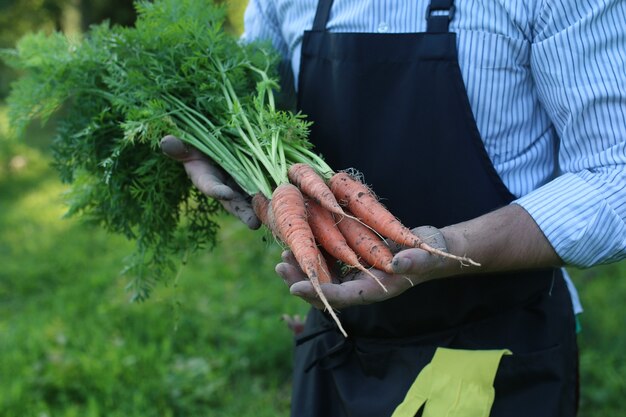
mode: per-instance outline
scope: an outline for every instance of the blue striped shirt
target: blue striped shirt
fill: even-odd
[[[568,264],[583,267],[626,259],[626,0],[459,0],[449,29],[457,34],[459,62],[472,110],[487,151],[497,171],[520,205],[530,213],[562,259]],[[311,28],[318,0],[250,0],[244,21],[245,28],[244,39],[269,39],[291,65],[297,81],[303,32]],[[330,32],[378,32],[383,33],[424,32],[426,28],[425,12],[430,0],[335,0],[327,26]]]

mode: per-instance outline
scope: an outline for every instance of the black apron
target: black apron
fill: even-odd
[[[456,34],[447,30],[454,13],[453,0],[432,0],[427,12],[428,32],[404,34],[330,33],[325,29],[333,0],[320,0],[312,30],[304,33],[299,80],[298,106],[313,122],[311,138],[317,149],[335,170],[356,167],[388,208],[408,226],[430,225],[441,227],[473,218],[510,203],[514,198],[498,176],[485,149],[472,114],[457,59]],[[350,337],[344,340],[326,314],[314,309],[308,315],[305,330],[296,341],[292,417],[390,417],[423,367],[430,361],[437,347],[464,349],[510,349],[514,355],[503,358],[495,381],[496,396],[491,417],[537,417],[574,416],[577,354],[572,305],[566,286],[558,268],[507,274],[467,276],[436,280],[421,284],[392,299],[371,305],[342,309],[338,315]]]

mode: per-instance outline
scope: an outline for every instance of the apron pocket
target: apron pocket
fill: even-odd
[[[567,357],[561,344],[544,350],[520,354],[513,351],[513,355],[503,357],[494,383],[495,391],[495,397],[491,417],[505,417],[524,416],[543,417],[574,416],[566,411],[573,402],[573,393],[566,392],[573,386],[565,382],[567,379],[564,374],[568,370]]]

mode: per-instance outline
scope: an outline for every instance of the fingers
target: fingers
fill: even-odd
[[[204,194],[220,201],[225,209],[231,214],[237,217],[251,229],[258,229],[261,223],[257,217],[247,196],[235,191],[234,186],[227,185],[225,175],[211,164],[205,159],[197,159],[184,162],[185,169],[194,185]]]
[[[230,200],[236,197],[235,191],[230,187],[225,184],[226,180],[226,176],[210,162],[210,160],[195,148],[186,144],[176,137],[169,135],[162,139],[160,145],[163,153],[177,161],[182,162],[188,175],[194,184],[200,191],[209,196],[221,200]]]
[[[290,250],[285,250],[281,255],[283,262],[288,264],[298,269],[299,274],[302,279],[297,280],[308,280],[308,278],[304,272],[301,269],[292,251]],[[331,278],[333,283],[340,283],[339,274],[337,269],[329,265],[329,271],[331,274]],[[294,282],[285,282],[290,286]],[[325,260],[328,262],[328,259]]]
[[[419,237],[421,240],[432,247],[443,250],[447,250],[446,242],[444,236],[438,228],[431,226],[423,226],[412,229],[412,233]]]
[[[432,278],[431,274],[444,264],[445,260],[441,257],[427,252],[421,249],[407,249],[399,252],[393,257],[392,266],[394,273],[402,275],[409,275],[416,284]]]
[[[323,309],[323,305],[315,293],[314,289],[305,273],[300,268],[292,252],[288,250],[282,253],[281,255],[283,262],[276,266],[276,272],[282,277],[284,282],[289,288],[292,295],[298,296],[304,299],[316,308]],[[315,294],[311,297],[309,297],[305,294]],[[300,288],[304,288],[301,293]]]
[[[400,294],[412,286],[411,282],[402,276],[396,275],[388,275],[381,272],[379,278],[387,288],[388,292],[383,291],[379,285],[370,277],[360,272],[355,279],[339,284],[323,284],[321,288],[329,303],[334,308],[340,309],[351,306],[369,304],[382,301]],[[298,281],[290,287],[291,294],[299,297],[319,308],[323,308],[320,304],[318,296],[313,287],[309,281]]]
[[[261,223],[254,211],[248,198],[241,196],[236,196],[235,198],[225,201],[221,201],[224,208],[231,214],[237,217],[251,229],[254,230],[258,229],[261,225]]]
[[[294,336],[300,335],[304,329],[304,322],[300,316],[298,315],[291,316],[287,314],[282,314],[281,318],[287,325],[289,329],[293,332]]]
[[[191,180],[194,184],[202,193],[219,200],[227,201],[235,199],[237,195],[233,189],[225,184],[225,180],[224,175],[206,160],[196,159],[183,162],[186,171]]]
[[[222,201],[222,204],[227,211],[241,220],[251,229],[256,230],[261,226],[261,222],[256,215],[252,206],[250,198],[241,193],[235,192],[236,196],[232,199],[227,201]],[[239,187],[231,177],[226,177],[226,185],[233,190],[239,189]]]
[[[194,147],[185,143],[181,140],[174,136],[168,135],[161,140],[160,145],[162,152],[169,157],[179,162],[185,163],[196,160],[203,160],[210,164],[210,160],[204,154]]]
[[[239,187],[233,180],[217,167],[203,154],[195,148],[186,144],[179,139],[171,135],[163,138],[160,143],[162,151],[171,158],[182,163],[193,184],[204,194],[212,198],[219,200],[228,212],[237,217],[251,229],[258,229],[261,224],[254,212],[247,196],[238,191]]]
[[[160,144],[162,152],[171,158],[178,161],[182,162],[188,158],[190,151],[188,147],[180,140],[174,136],[168,135],[161,139]]]
[[[306,281],[307,279],[306,275],[297,267],[289,263],[283,262],[277,265],[275,269],[277,273],[283,280],[287,286],[291,288],[295,284],[299,282]]]
[[[318,309],[323,309],[323,306],[321,302],[317,297],[313,288],[307,277],[298,266],[288,262],[281,262],[276,267],[276,271],[283,279],[283,280],[290,289],[292,295],[300,296],[302,298]],[[306,294],[314,294],[310,298]],[[300,291],[300,287],[304,287],[304,290]]]
[[[387,292],[383,291],[374,278],[363,272],[352,273],[341,282],[335,281],[331,284],[322,284],[321,288],[331,307],[340,309],[351,306],[369,304],[382,301],[398,295],[416,285],[436,277],[435,272],[445,262],[443,258],[431,254],[421,249],[412,248],[408,249],[397,247],[398,252],[394,257],[392,264],[395,274],[391,275],[375,269],[371,270],[386,288]],[[291,252],[287,251],[283,253],[283,263],[279,264],[276,269],[290,289],[291,294],[298,296],[317,308],[324,309],[313,286],[306,276],[300,269]],[[429,245],[438,249],[447,250],[444,237],[437,228],[430,226],[422,226],[412,231]]]
[[[372,270],[387,288],[389,292],[384,292],[378,283],[371,277],[361,272],[354,273],[352,277],[342,283],[322,284],[321,288],[329,302],[334,308],[342,308],[350,306],[368,304],[381,301],[400,294],[413,285],[411,281],[399,275],[388,275],[381,271]],[[303,299],[315,307],[320,309],[324,308],[313,286],[304,273],[299,267],[291,252],[286,250],[282,256],[283,262],[277,265],[276,271],[283,279],[290,289],[290,293]]]
[[[392,267],[395,273],[407,275],[418,276],[420,282],[424,281],[428,276],[428,272],[441,265],[444,261],[439,257],[431,254],[421,249],[413,248],[399,251],[394,257],[392,263]],[[440,230],[432,226],[422,226],[411,230],[417,236],[425,243],[432,247],[446,251],[447,249],[445,239]]]

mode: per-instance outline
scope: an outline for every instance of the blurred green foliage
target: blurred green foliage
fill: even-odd
[[[0,48],[12,47],[19,38],[30,32],[43,31],[48,33],[57,29],[71,34],[76,34],[93,24],[108,20],[114,24],[127,25],[133,25],[136,15],[132,0],[0,0]],[[223,0],[228,3],[229,17],[229,30],[235,34],[240,34],[243,30],[243,15],[248,0]],[[14,72],[0,62],[0,99],[6,97],[10,83],[15,77]]]
[[[289,296],[282,282],[272,271],[281,249],[265,242],[261,232],[252,232],[225,217],[221,237],[223,244],[215,251],[193,259],[183,267],[174,284],[159,288],[146,303],[130,303],[125,288],[126,278],[118,276],[123,260],[131,248],[130,242],[63,218],[62,186],[48,165],[48,156],[35,148],[3,139],[0,160],[0,278],[0,415],[4,417],[57,416],[235,416],[256,414],[260,417],[285,415],[288,409],[292,342],[290,333],[280,319],[281,313],[303,313],[305,306]]]
[[[254,233],[225,217],[220,249],[193,259],[183,267],[173,285],[158,289],[150,300],[141,304],[129,303],[125,277],[118,275],[132,243],[63,218],[65,207],[62,201],[64,189],[49,165],[47,129],[31,126],[26,142],[19,143],[6,137],[7,125],[4,109],[0,106],[0,331],[0,416],[223,416],[256,415],[260,417],[286,415],[289,403],[292,337],[280,318],[282,313],[303,313],[306,307],[288,295],[283,284],[272,271],[281,249],[265,241],[261,232]],[[9,46],[26,31],[64,29],[63,8],[82,4],[71,0],[54,2],[60,9],[39,8],[45,3],[34,1],[1,2],[0,35],[4,46]],[[234,2],[231,12],[235,19],[242,14],[243,2]],[[241,24],[233,21],[232,32],[241,32]]]
[[[18,39],[28,32],[43,31],[47,33],[56,30],[61,30],[71,34],[76,34],[83,30],[93,23],[109,20],[113,23],[125,25],[129,25],[134,22],[135,14],[132,0],[0,0],[0,48],[12,47]],[[16,75],[0,62],[0,99],[7,95],[10,82]]]
[[[585,311],[581,316],[582,330],[579,339],[581,374],[581,410],[580,417],[608,416],[609,417],[626,415],[626,405],[622,402],[626,392],[626,359],[624,355],[626,351],[626,283],[626,261],[618,263],[594,268],[584,271],[573,271],[572,275],[580,293]]]

